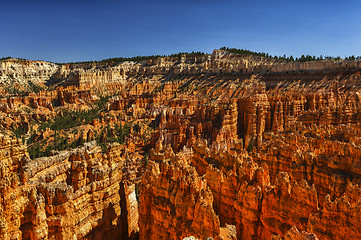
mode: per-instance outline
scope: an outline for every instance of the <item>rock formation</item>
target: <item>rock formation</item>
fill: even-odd
[[[33,61],[13,59],[8,59],[0,61],[0,85],[4,86],[8,89],[27,90],[32,87],[30,84],[40,86],[44,86],[45,82],[51,78],[57,71],[58,67],[56,64],[42,61]]]
[[[39,61],[7,60],[1,61],[0,77],[3,89],[0,100],[0,193],[0,239],[241,239],[361,239],[360,223],[361,169],[360,158],[361,130],[360,61],[287,62],[257,56],[241,55],[215,49],[212,55],[182,55],[135,62],[112,63],[108,62],[58,65]],[[45,157],[31,159],[29,153],[46,151]],[[33,84],[45,87],[42,91],[32,91]],[[11,92],[12,88],[24,91],[21,95]],[[61,115],[67,123],[59,121]],[[57,151],[56,147],[62,147],[63,151]],[[71,117],[78,116],[81,122]]]
[[[5,239],[112,239],[127,238],[139,231],[137,222],[138,210],[134,187],[135,173],[132,169],[139,164],[139,156],[134,155],[130,161],[124,155],[127,151],[124,147],[114,144],[110,146],[106,154],[102,154],[95,142],[88,143],[83,147],[71,151],[55,152],[53,156],[31,160],[27,156],[26,149],[19,141],[2,136],[1,143],[1,208],[0,217],[1,221],[0,238]]]

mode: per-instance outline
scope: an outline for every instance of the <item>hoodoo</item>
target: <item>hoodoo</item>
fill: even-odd
[[[216,50],[211,54],[195,53],[174,55],[166,57],[84,63],[57,64],[41,61],[6,59],[0,62],[0,239],[141,239],[288,239],[361,239],[361,160],[361,60],[286,61],[257,55],[237,53],[227,50]]]

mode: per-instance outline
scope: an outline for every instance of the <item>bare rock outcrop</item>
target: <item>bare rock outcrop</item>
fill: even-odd
[[[17,90],[31,89],[31,87],[28,83],[33,84],[40,86],[44,86],[43,84],[48,80],[56,73],[58,69],[58,65],[49,62],[41,61],[33,61],[13,59],[8,59],[0,61],[0,81],[2,85],[13,88],[20,88]]]
[[[334,239],[361,238],[360,224],[361,168],[361,130],[360,61],[325,61],[298,63],[215,50],[212,55],[182,55],[135,62],[112,63],[108,62],[58,65],[43,62],[11,60],[1,62],[0,78],[4,81],[16,80],[22,90],[29,81],[45,82],[62,85],[54,90],[16,96],[0,91],[4,96],[0,101],[1,132],[23,133],[22,138],[29,143],[34,140],[53,141],[58,135],[69,141],[76,137],[82,143],[95,138],[104,149],[106,138],[123,143],[113,143],[103,150],[93,141],[73,150],[49,151],[51,156],[31,159],[21,141],[11,137],[0,136],[0,239],[131,239],[135,238],[146,239],[180,239],[192,236],[201,239]],[[66,131],[55,134],[51,121],[70,109],[89,116]]]
[[[0,235],[1,239],[85,239],[89,238],[96,239],[117,239],[121,237],[128,238],[138,232],[137,215],[137,203],[135,193],[133,174],[125,174],[128,168],[131,169],[138,164],[136,154],[131,161],[127,161],[121,152],[127,151],[116,144],[109,147],[107,154],[102,154],[99,147],[93,142],[85,144],[82,148],[57,153],[53,156],[30,160],[23,145],[14,140],[3,137],[2,141],[1,178],[1,207],[0,216],[1,222]]]
[[[192,235],[203,239],[207,237],[217,237],[220,233],[219,219],[214,212],[212,207],[213,197],[204,180],[200,178],[194,168],[190,166],[182,166],[180,163],[175,166],[173,162],[164,158],[164,155],[156,155],[163,160],[157,163],[150,161],[147,171],[143,177],[141,188],[140,212],[139,213],[140,219],[139,223],[140,227],[140,239],[177,239]]]

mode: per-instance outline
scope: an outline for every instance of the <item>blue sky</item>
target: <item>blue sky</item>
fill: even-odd
[[[224,46],[267,52],[273,55],[286,55],[300,56],[301,54],[338,56],[361,55],[361,0],[342,1],[308,0],[298,1],[272,0],[244,1],[222,0],[160,0],[146,1],[142,0],[122,1],[104,0],[100,1],[88,0],[65,0],[61,1],[49,0],[45,1],[39,0],[28,1],[22,0],[0,0],[0,57],[9,56],[37,60],[47,60],[55,62],[98,60],[113,57],[128,57],[142,55],[168,54],[187,51],[201,51],[210,53],[215,49]]]

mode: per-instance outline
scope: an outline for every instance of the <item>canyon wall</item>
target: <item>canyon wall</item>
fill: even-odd
[[[77,86],[84,89],[91,87],[99,87],[99,85],[114,85],[122,86],[126,84],[134,77],[145,76],[149,76],[153,79],[166,78],[172,75],[226,74],[260,74],[283,73],[322,72],[335,72],[359,69],[361,66],[361,61],[336,61],[330,60],[326,61],[296,62],[290,62],[257,56],[236,54],[221,50],[214,50],[211,55],[198,56],[185,54],[178,57],[163,57],[152,60],[145,60],[139,63],[134,62],[112,63],[93,63],[65,64],[61,65],[39,61],[29,61],[12,59],[1,61],[0,78],[4,83],[13,84],[13,80],[18,81],[20,85],[26,85],[26,82],[31,81],[37,83],[43,83],[47,80],[53,83],[61,83],[66,86]]]
[[[58,70],[58,65],[49,62],[41,61],[33,61],[13,59],[9,59],[0,61],[0,84],[9,88],[14,88],[18,90],[28,90],[30,86],[29,87],[29,82],[39,86],[43,86]]]
[[[222,50],[214,50],[211,55],[200,55],[184,54],[178,57],[161,57],[157,59],[145,60],[138,63],[134,62],[110,63],[102,63],[56,64],[50,62],[9,59],[0,61],[0,79],[2,83],[6,85],[18,88],[26,90],[29,82],[39,85],[49,82],[53,84],[61,83],[66,86],[77,86],[83,89],[91,87],[98,87],[102,85],[110,85],[125,86],[133,77],[146,76],[152,75],[151,79],[167,78],[172,75],[226,74],[260,74],[283,73],[322,72],[335,72],[359,69],[361,66],[361,61],[335,61],[331,60],[304,62],[289,62],[251,55],[245,55],[233,53]]]
[[[141,156],[130,152],[125,147],[115,143],[109,147],[106,153],[101,153],[100,147],[94,142],[87,143],[83,147],[69,151],[55,152],[53,156],[30,160],[25,147],[17,140],[1,135],[1,184],[0,239],[7,239],[125,239],[134,237],[138,231],[138,209],[134,183],[137,179],[137,170]]]
[[[348,70],[361,69],[361,61],[329,61],[295,62],[288,62],[261,57],[236,54],[221,50],[214,50],[213,55],[199,56],[197,57],[184,55],[180,58],[168,57],[144,61],[140,63],[128,62],[102,68],[94,67],[88,68],[80,67],[74,70],[69,70],[67,74],[67,85],[76,85],[84,88],[89,87],[94,87],[98,84],[105,84],[120,83],[124,85],[130,79],[135,76],[151,75],[160,78],[166,78],[173,75],[188,75],[211,74],[263,74],[282,73],[317,72],[336,72]]]
[[[226,239],[227,226],[235,226],[237,239],[321,239],[361,238],[357,227],[360,220],[359,209],[359,154],[360,100],[357,92],[346,87],[340,88],[338,84],[347,84],[348,77],[336,84],[323,81],[318,82],[319,87],[305,86],[302,91],[287,84],[286,89],[267,89],[258,84],[252,86],[252,94],[229,101],[218,101],[206,104],[199,100],[172,101],[160,114],[159,134],[150,158],[151,162],[143,178],[140,197],[140,206],[148,211],[140,210],[140,239],[161,238],[175,239],[191,235],[201,239],[208,237]],[[201,191],[209,193],[213,196],[205,205],[212,210],[204,210],[207,234],[196,229],[198,213],[189,215],[181,209],[196,209],[196,204],[204,202],[197,191],[191,189],[197,185]],[[184,197],[182,202],[176,200],[178,195],[192,197],[191,205]],[[187,184],[181,187],[175,185],[186,180]],[[185,222],[190,222],[187,226],[181,225]],[[331,216],[342,221],[334,221]]]
[[[0,239],[138,239],[181,239],[192,236],[199,239],[336,239],[361,238],[360,189],[361,180],[360,147],[361,101],[359,90],[361,86],[360,61],[324,61],[300,63],[290,63],[248,55],[241,55],[215,50],[212,55],[168,57],[140,62],[72,64],[56,65],[40,62],[10,60],[2,61],[2,79],[19,79],[50,84],[54,90],[18,96],[5,96],[0,99],[1,134],[0,149]],[[78,148],[61,151],[52,150],[47,157],[30,159],[26,147],[31,148],[29,134],[32,125],[40,129],[40,123],[49,123],[58,115],[68,111],[87,113],[98,116],[83,125],[70,128],[66,139],[79,133],[88,141],[99,131],[98,143],[90,142]],[[7,133],[20,126],[25,129],[24,140],[30,142],[27,146]],[[115,121],[122,129],[129,123],[129,137],[114,139]],[[50,135],[49,124],[33,136]],[[108,145],[103,149],[106,135],[119,142]],[[14,68],[23,73],[14,76]]]
[[[298,239],[334,239],[360,238],[361,234],[358,228],[360,220],[358,199],[360,195],[358,172],[358,147],[340,143],[344,150],[334,149],[330,153],[331,146],[337,146],[337,141],[326,140],[327,145],[323,147],[316,147],[311,140],[292,140],[281,134],[264,143],[266,149],[259,153],[246,151],[237,142],[231,141],[209,143],[201,138],[194,140],[175,155],[170,145],[163,145],[167,139],[160,137],[156,145],[156,150],[151,153],[150,162],[142,181],[140,204],[140,239],[159,238],[175,239],[191,235],[201,239],[212,237],[216,239],[228,239],[224,229],[230,225],[235,227],[237,239],[269,239],[273,238]],[[321,144],[324,140],[323,135],[336,130],[331,127],[324,127],[313,130],[322,134],[314,139]],[[289,229],[314,233],[296,237],[290,237]],[[301,146],[307,143],[312,147],[301,152],[295,149],[294,144]],[[199,230],[198,216],[203,218],[201,228],[207,232]],[[203,204],[202,213],[198,212],[197,204]],[[354,131],[352,137],[360,139]],[[351,124],[347,129],[354,129]]]

